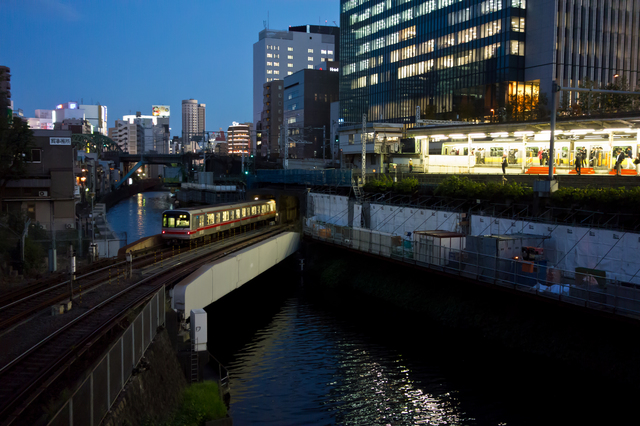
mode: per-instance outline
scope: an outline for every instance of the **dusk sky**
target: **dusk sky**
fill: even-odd
[[[63,0],[0,0],[0,64],[11,68],[11,93],[15,108],[22,108],[26,117],[35,117],[35,109],[54,109],[57,104],[74,101],[108,106],[108,126],[113,128],[115,120],[138,111],[150,116],[152,104],[171,105],[171,135],[181,135],[181,100],[193,98],[206,105],[206,130],[226,129],[233,121],[252,122],[252,48],[267,21],[270,29],[285,29],[289,26],[306,25],[339,25],[339,0],[154,0],[73,1]]]

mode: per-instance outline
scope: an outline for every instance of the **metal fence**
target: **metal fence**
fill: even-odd
[[[146,350],[156,335],[158,327],[165,323],[165,290],[163,286],[150,300],[123,334],[77,388],[70,398],[47,425],[99,425],[128,381]]]
[[[352,186],[352,171],[350,170],[326,169],[328,170],[257,170],[257,174],[253,178],[251,183],[257,182],[270,183],[300,184],[313,186],[320,185],[343,186]]]
[[[548,265],[545,261],[529,262],[521,259],[505,258],[489,254],[456,249],[424,242],[406,240],[399,236],[366,229],[344,227],[320,222],[305,222],[304,233],[313,238],[341,246],[400,261],[457,276],[533,294],[555,300],[636,319],[640,319],[640,289],[635,285],[583,272],[562,270]]]

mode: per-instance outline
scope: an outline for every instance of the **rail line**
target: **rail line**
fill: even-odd
[[[162,271],[155,273],[120,291],[85,312],[48,336],[0,369],[0,418],[3,425],[14,424],[29,405],[75,361],[79,359],[83,354],[113,327],[126,317],[130,310],[141,305],[160,288],[174,284],[197,268],[231,253],[285,231],[285,227],[274,227],[256,236],[250,237],[229,247],[223,247],[190,259],[183,259],[169,271]]]
[[[116,275],[110,278],[115,280],[129,267],[127,261],[106,260],[84,269],[82,273],[76,276],[72,291],[70,287],[70,282],[68,273],[58,273],[53,279],[43,280],[24,287],[1,297],[0,302],[0,333],[5,332],[13,326],[41,311],[69,299],[71,291],[75,298],[82,288],[83,293],[105,283],[110,277],[112,271],[116,269]],[[213,248],[218,243],[228,241],[228,239],[213,240],[206,244],[185,246],[178,249],[153,247],[134,253],[133,262],[133,268],[138,269],[157,262],[159,255],[162,262],[170,262],[177,256],[182,256],[188,252],[201,249],[208,246]]]

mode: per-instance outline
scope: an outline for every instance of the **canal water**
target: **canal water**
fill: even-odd
[[[137,194],[119,203],[111,208],[107,213],[107,220],[112,230],[118,233],[126,233],[127,239],[127,243],[131,243],[145,237],[161,233],[161,213],[165,210],[169,209],[171,205],[170,196],[170,192],[166,191],[155,191]]]
[[[481,337],[445,329],[425,319],[394,310],[375,301],[340,295],[337,301],[318,294],[308,277],[301,279],[295,258],[279,265],[207,308],[208,316],[209,351],[229,368],[231,389],[230,412],[235,425],[496,425],[637,424],[637,395],[549,361],[487,345]],[[169,206],[168,193],[141,194],[114,207],[107,214],[114,231],[128,233],[130,241],[159,232],[160,213]]]

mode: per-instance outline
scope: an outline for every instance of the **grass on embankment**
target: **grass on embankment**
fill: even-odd
[[[212,381],[203,381],[205,382],[195,383],[186,388],[183,395],[182,403],[172,420],[167,424],[173,426],[197,426],[204,425],[206,421],[214,420],[226,417],[227,413],[227,409],[220,397],[219,389],[217,383]]]

